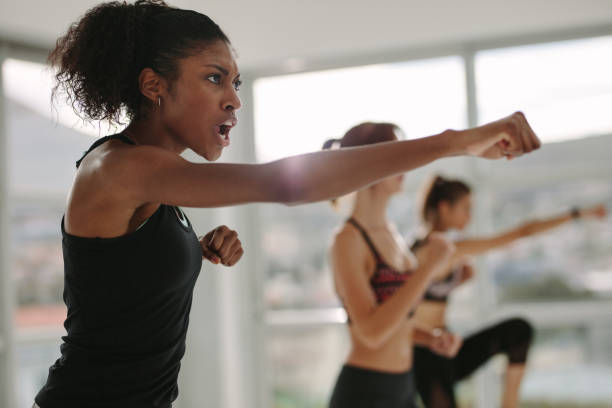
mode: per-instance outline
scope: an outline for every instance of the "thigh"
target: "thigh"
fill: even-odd
[[[470,375],[485,363],[493,356],[500,353],[508,353],[516,333],[514,321],[518,319],[509,319],[483,329],[471,335],[465,339],[462,346],[457,355],[453,360],[454,364],[454,369],[458,380],[462,379]]]

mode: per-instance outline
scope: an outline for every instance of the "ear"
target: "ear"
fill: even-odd
[[[437,210],[437,211],[440,216],[444,216],[449,213],[450,207],[450,203],[447,201],[441,201],[438,203]]]
[[[138,79],[139,81],[139,89],[142,95],[144,95],[148,100],[154,104],[158,104],[158,96],[164,96],[167,88],[167,80],[150,68],[146,68],[141,71]]]

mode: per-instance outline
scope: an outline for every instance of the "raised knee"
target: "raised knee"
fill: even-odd
[[[529,345],[532,341],[534,336],[534,329],[532,325],[526,320],[521,318],[514,318],[509,321],[509,325],[512,333],[517,340],[517,342]]]

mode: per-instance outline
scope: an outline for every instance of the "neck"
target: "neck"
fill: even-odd
[[[387,226],[386,212],[388,203],[391,197],[376,193],[372,188],[369,188],[358,192],[353,210],[351,216],[356,219],[362,224],[370,228],[378,228]]]
[[[444,233],[445,232],[448,230],[447,226],[442,224],[440,221],[436,221],[430,229],[429,228],[428,235],[434,232]]]
[[[155,146],[181,154],[186,148],[185,144],[180,143],[174,135],[160,124],[155,122],[155,120],[144,120],[133,120],[122,133],[128,137],[137,145],[146,145]]]

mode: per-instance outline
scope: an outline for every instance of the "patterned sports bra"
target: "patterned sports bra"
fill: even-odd
[[[413,271],[400,272],[393,267],[386,263],[379,253],[366,231],[354,218],[350,218],[346,221],[354,226],[361,234],[374,256],[376,264],[374,273],[370,279],[370,284],[375,294],[377,303],[380,304],[384,302],[394,294],[412,275]],[[408,317],[412,317],[414,313],[412,309]]]

